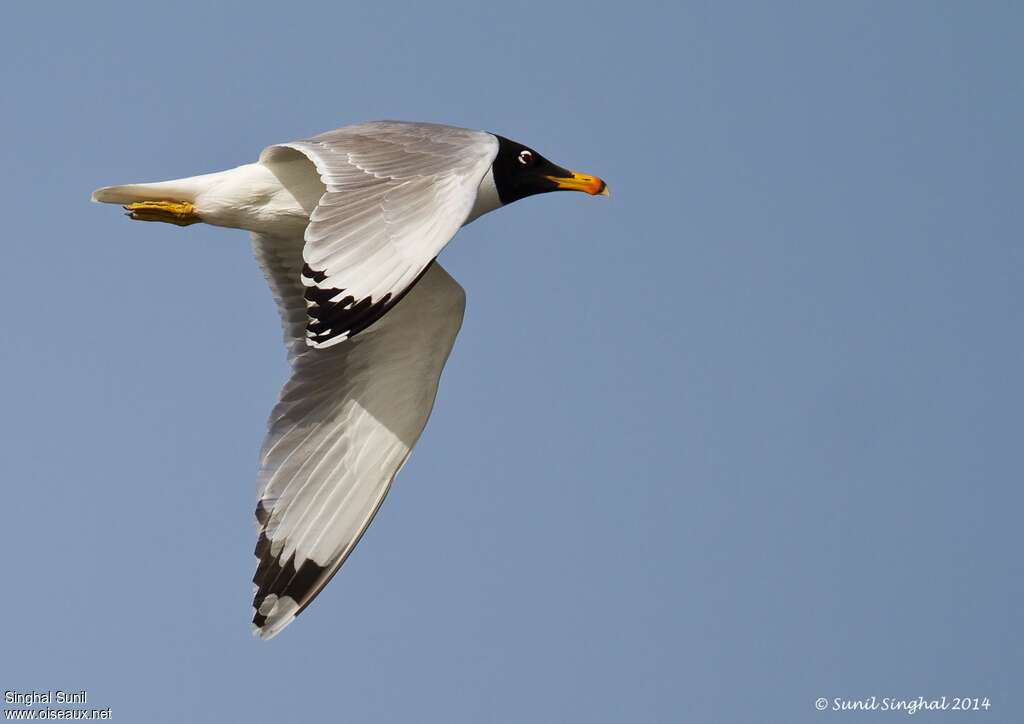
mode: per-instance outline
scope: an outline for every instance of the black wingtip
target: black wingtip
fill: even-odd
[[[433,264],[433,259],[419,273],[413,281],[396,296],[390,292],[376,300],[369,296],[358,300],[343,288],[321,286],[329,278],[324,271],[311,268],[308,263],[303,266],[302,275],[305,280],[309,280],[313,285],[307,285],[304,293],[309,320],[307,326],[307,340],[315,346],[322,346],[339,336],[350,338],[370,327],[405,296],[420,280]]]

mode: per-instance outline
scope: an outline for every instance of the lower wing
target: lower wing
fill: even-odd
[[[373,518],[422,431],[432,409],[441,373],[461,325],[465,303],[464,289],[435,261],[412,289],[386,315],[357,336],[321,350],[305,344],[306,306],[301,278],[303,240],[253,235],[253,249],[279,304],[293,371],[271,416],[262,453],[256,514],[258,529],[254,632],[267,639],[281,631],[314,599],[348,557]]]

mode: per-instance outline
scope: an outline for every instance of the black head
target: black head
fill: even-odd
[[[587,193],[608,195],[607,186],[600,178],[570,171],[554,164],[532,149],[495,134],[499,142],[499,150],[492,165],[493,176],[500,201],[505,205],[532,195],[561,190],[575,190]]]

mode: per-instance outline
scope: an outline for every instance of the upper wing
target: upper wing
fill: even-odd
[[[430,265],[410,293],[385,316],[357,337],[326,349],[311,348],[304,342],[305,306],[300,278],[302,240],[253,235],[254,252],[280,305],[293,371],[271,416],[261,458],[259,497],[256,512],[259,535],[256,551],[259,563],[255,576],[254,630],[265,639],[275,635],[311,602],[346,559],[367,528],[424,427],[434,404],[439,378],[461,324],[465,303],[464,290],[436,263]]]
[[[312,160],[327,190],[314,210],[306,231],[302,275],[309,318],[306,339],[311,347],[330,347],[364,330],[400,300],[465,221],[471,211],[479,184],[496,156],[498,140],[490,133],[431,124],[384,121],[350,126],[306,140],[269,147],[259,160],[272,163],[279,155],[298,151]]]

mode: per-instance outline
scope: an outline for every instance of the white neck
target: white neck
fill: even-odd
[[[484,214],[501,207],[503,205],[499,198],[496,186],[493,177],[493,169],[489,168],[479,184],[474,204],[463,226],[467,225]]]

